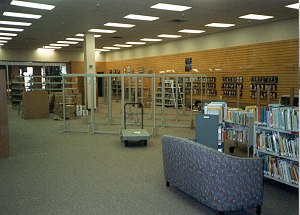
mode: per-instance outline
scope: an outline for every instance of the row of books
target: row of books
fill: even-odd
[[[219,115],[219,123],[225,122],[226,114],[227,116],[227,112],[228,106],[227,108],[227,103],[223,102],[212,102],[204,106],[204,108],[203,113],[206,114]]]
[[[299,132],[299,127],[298,123],[299,119],[299,108],[297,107],[275,106],[260,106],[255,109],[254,120],[256,124],[257,125],[262,126],[266,126],[271,128],[275,128],[283,130],[295,132]]]
[[[227,139],[231,139],[231,140],[239,142],[244,143],[248,142],[248,131],[246,130],[235,130],[227,129]]]
[[[228,122],[236,124],[245,125],[247,126],[249,121],[249,117],[254,117],[253,113],[247,112],[244,110],[228,110],[226,122]]]
[[[289,135],[278,132],[267,131],[264,131],[256,133],[256,146],[257,150],[265,150],[274,153],[278,154],[280,156],[284,156],[298,158],[299,156],[299,137]]]
[[[265,154],[260,154],[259,157],[263,158],[264,162],[264,174],[282,181],[289,183],[298,185],[299,181],[299,167],[298,163],[297,163],[283,159],[278,157]]]

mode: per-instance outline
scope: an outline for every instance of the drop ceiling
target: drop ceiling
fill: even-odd
[[[5,21],[16,21],[31,22],[32,26],[22,27],[25,30],[19,34],[0,48],[5,49],[36,49],[70,37],[74,38],[77,33],[87,33],[89,29],[96,28],[114,30],[118,32],[111,34],[104,34],[99,38],[95,38],[96,49],[100,49],[105,46],[112,46],[115,44],[124,44],[130,41],[138,42],[143,38],[156,38],[160,34],[172,34],[181,35],[181,39],[214,33],[218,32],[288,19],[298,18],[298,10],[286,8],[285,6],[290,4],[297,3],[297,0],[183,0],[168,0],[164,1],[154,0],[29,0],[32,2],[55,5],[55,9],[48,11],[14,6],[10,5],[11,0],[0,0],[0,20]],[[181,12],[168,11],[149,8],[160,2],[179,5],[183,5],[192,7],[191,9]],[[20,18],[16,18],[3,16],[4,11],[40,14],[42,18],[35,20]],[[125,15],[134,14],[160,17],[154,21],[141,21],[128,19],[124,19]],[[248,14],[260,14],[274,16],[274,18],[262,21],[241,19],[239,17]],[[136,26],[132,28],[117,28],[103,26],[108,22],[113,22],[131,24]],[[218,28],[206,27],[205,25],[214,22],[231,23],[236,25],[230,28]],[[70,51],[83,51],[83,41],[77,44],[62,48],[61,50]],[[204,30],[206,33],[198,34],[191,34],[179,33],[178,31],[183,29],[191,29]],[[8,26],[0,25],[0,27],[15,27],[20,28],[20,26]],[[144,45],[150,45],[158,42],[148,42]],[[174,40],[163,38],[163,42]]]

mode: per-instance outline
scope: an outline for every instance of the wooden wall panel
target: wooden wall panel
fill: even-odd
[[[9,139],[8,120],[7,99],[6,86],[6,76],[5,69],[0,69],[0,158],[8,158],[9,156]]]
[[[103,68],[105,68],[105,73],[109,73],[109,70],[116,69],[122,71],[128,64],[136,73],[139,66],[144,66],[144,71],[150,70],[154,73],[158,73],[163,70],[175,70],[177,74],[193,74],[184,72],[184,68],[185,58],[192,58],[192,64],[194,69],[198,69],[200,73],[212,77],[216,77],[216,84],[217,96],[207,96],[206,99],[219,99],[222,95],[221,85],[222,83],[222,77],[243,76],[243,95],[239,101],[243,104],[256,104],[256,99],[250,98],[250,78],[253,76],[278,76],[277,91],[277,99],[271,101],[271,103],[278,103],[280,95],[290,94],[290,88],[293,87],[297,96],[298,92],[298,39],[292,39],[290,40],[271,42],[224,48],[200,51],[152,57],[111,62],[107,62]],[[223,96],[224,99],[231,103],[236,101],[236,97]],[[262,99],[261,104],[266,105],[266,99]],[[217,68],[222,70],[213,72],[209,71]]]

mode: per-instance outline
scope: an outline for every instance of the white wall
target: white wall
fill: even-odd
[[[172,54],[205,50],[228,47],[233,46],[237,46],[267,42],[277,41],[298,38],[298,19],[290,19],[287,20],[260,25],[250,26],[250,27],[232,30],[228,30],[220,33],[210,34],[171,42],[161,43],[154,45],[120,51],[114,51],[106,54],[106,62],[113,61],[140,58]]]
[[[276,41],[298,38],[299,33],[298,30],[298,18],[275,22],[238,29],[224,31],[226,32],[198,36],[193,38],[180,40],[171,42],[159,43],[152,45],[124,50],[110,52],[101,54],[97,53],[95,55],[95,62],[108,62],[113,61],[147,57],[189,52],[234,46]],[[84,60],[84,53],[82,52],[53,51],[29,50],[20,50],[0,48],[0,61],[27,61],[50,62],[59,62],[82,61]]]

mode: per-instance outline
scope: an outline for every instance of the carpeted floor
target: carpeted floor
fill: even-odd
[[[62,121],[56,121],[51,118],[47,119],[25,120],[19,117],[16,110],[12,110],[9,105],[10,159],[0,159],[0,215],[29,215],[40,214],[47,215],[76,214],[80,215],[87,214],[166,214],[179,215],[186,214],[190,215],[197,214],[209,215],[219,213],[202,204],[173,187],[167,188],[164,182],[161,147],[161,137],[165,134],[184,137],[194,137],[194,130],[187,128],[175,128],[167,127],[159,129],[159,134],[150,140],[147,147],[136,145],[125,147],[116,134],[99,134],[89,135],[85,133],[66,133],[58,134],[58,128]],[[298,214],[298,189],[270,180],[266,179],[264,185],[264,200],[262,208],[262,214],[267,215]],[[255,208],[236,212],[229,212],[225,214],[255,214]],[[246,156],[246,148],[241,145],[234,153],[239,156]],[[225,149],[228,154],[227,148],[232,143],[227,143]]]

